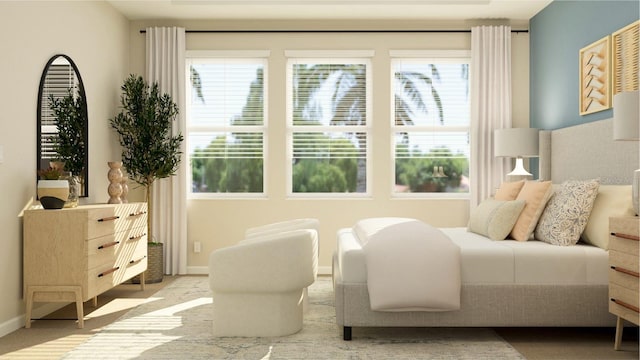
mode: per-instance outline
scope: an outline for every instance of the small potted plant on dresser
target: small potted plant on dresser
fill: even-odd
[[[180,147],[184,137],[180,134],[175,136],[171,135],[171,126],[178,113],[178,108],[169,94],[160,94],[158,84],[154,82],[151,86],[140,76],[130,75],[125,81],[122,87],[121,105],[122,111],[109,121],[117,133],[122,150],[122,163],[128,174],[130,179],[144,187],[148,204],[148,268],[144,278],[147,283],[161,282],[164,273],[163,266],[163,243],[155,241],[153,230],[153,199],[151,191],[155,180],[172,176],[177,172],[180,162]]]

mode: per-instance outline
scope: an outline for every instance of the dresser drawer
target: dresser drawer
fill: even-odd
[[[86,239],[92,239],[116,233],[117,232],[116,228],[117,220],[119,220],[119,216],[115,212],[115,207],[94,207],[86,210]]]
[[[91,239],[135,228],[143,228],[147,226],[146,204],[142,203],[133,203],[131,204],[123,204],[116,207],[114,206],[95,207],[87,210],[87,239]]]
[[[610,300],[609,307],[609,312],[617,316],[624,318],[624,319],[633,323],[636,325],[640,325],[640,314],[636,311],[628,308],[622,305],[616,303]]]
[[[609,250],[611,250],[619,252],[624,253],[638,257],[639,251],[639,242],[634,240],[629,239],[617,236],[612,234],[609,241]]]
[[[631,289],[626,288],[617,284],[609,284],[609,298],[614,299],[621,301],[634,307],[638,309],[639,303],[639,296],[638,292]]]
[[[638,272],[640,262],[638,256],[614,250],[609,250],[609,262],[611,266],[622,268],[634,272]]]
[[[83,296],[86,297],[85,301],[98,295],[114,287],[114,275],[120,269],[114,265],[115,266],[110,266],[104,265],[88,270],[87,275],[88,276],[87,283],[86,292],[83,286]]]
[[[119,205],[116,209],[116,216],[118,216],[116,231],[121,231],[126,229],[141,228],[141,227],[146,229],[147,225],[147,210],[146,203],[130,203],[128,204],[123,204]]]
[[[613,283],[628,289],[638,292],[640,285],[640,280],[636,274],[630,274],[624,269],[619,267],[614,269],[613,268],[609,270],[609,283]]]
[[[612,217],[610,220],[610,231],[612,235],[610,240],[609,249],[613,249],[631,253],[632,254],[638,255],[640,251],[638,248],[638,237],[640,237],[640,222],[638,217]],[[635,240],[631,239],[625,239],[625,237],[635,238]],[[613,239],[615,237],[619,238],[617,240]],[[622,249],[618,247],[622,245]],[[614,240],[613,244],[610,242]]]
[[[125,262],[128,262],[133,254],[134,249],[141,243],[146,244],[147,237],[145,232],[146,228],[137,228],[101,237],[87,241],[88,269],[92,269],[96,267],[111,264],[115,264],[119,258],[123,258]]]
[[[147,239],[146,235],[139,238],[135,238],[127,239],[123,244],[119,250],[116,261],[116,265],[122,268],[128,265],[132,262],[136,262],[143,258],[147,257]]]
[[[147,259],[146,255],[142,255],[133,259],[132,259],[130,263],[120,269],[114,274],[116,283],[121,283],[128,280],[141,273],[147,270]]]

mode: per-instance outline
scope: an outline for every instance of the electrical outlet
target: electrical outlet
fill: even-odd
[[[194,243],[194,252],[196,253],[200,253],[201,251],[201,242],[197,241],[195,242]]]

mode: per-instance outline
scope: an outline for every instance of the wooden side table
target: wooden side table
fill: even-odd
[[[636,216],[625,216],[623,217],[611,217],[609,223],[610,228],[609,257],[610,268],[609,273],[609,311],[617,317],[616,331],[614,349],[619,351],[623,330],[623,319],[636,325],[640,325],[639,300],[640,295],[639,290],[639,277],[640,227],[640,218]]]

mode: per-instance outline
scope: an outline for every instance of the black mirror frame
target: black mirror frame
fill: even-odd
[[[85,125],[83,131],[83,135],[87,141],[85,148],[84,161],[85,165],[83,177],[83,186],[79,195],[81,197],[88,197],[89,176],[88,165],[89,165],[88,158],[89,147],[88,134],[88,115],[86,95],[82,79],[79,71],[74,61],[69,56],[62,54],[56,54],[50,58],[45,66],[41,76],[38,93],[37,108],[37,146],[36,173],[40,168],[42,149],[41,139],[42,133],[41,122],[43,99],[42,99],[45,81],[49,68],[51,65],[57,58],[62,57],[66,59],[73,69],[78,81],[78,88],[79,96],[83,97],[84,101],[84,107]],[[36,184],[38,179],[36,174]]]

